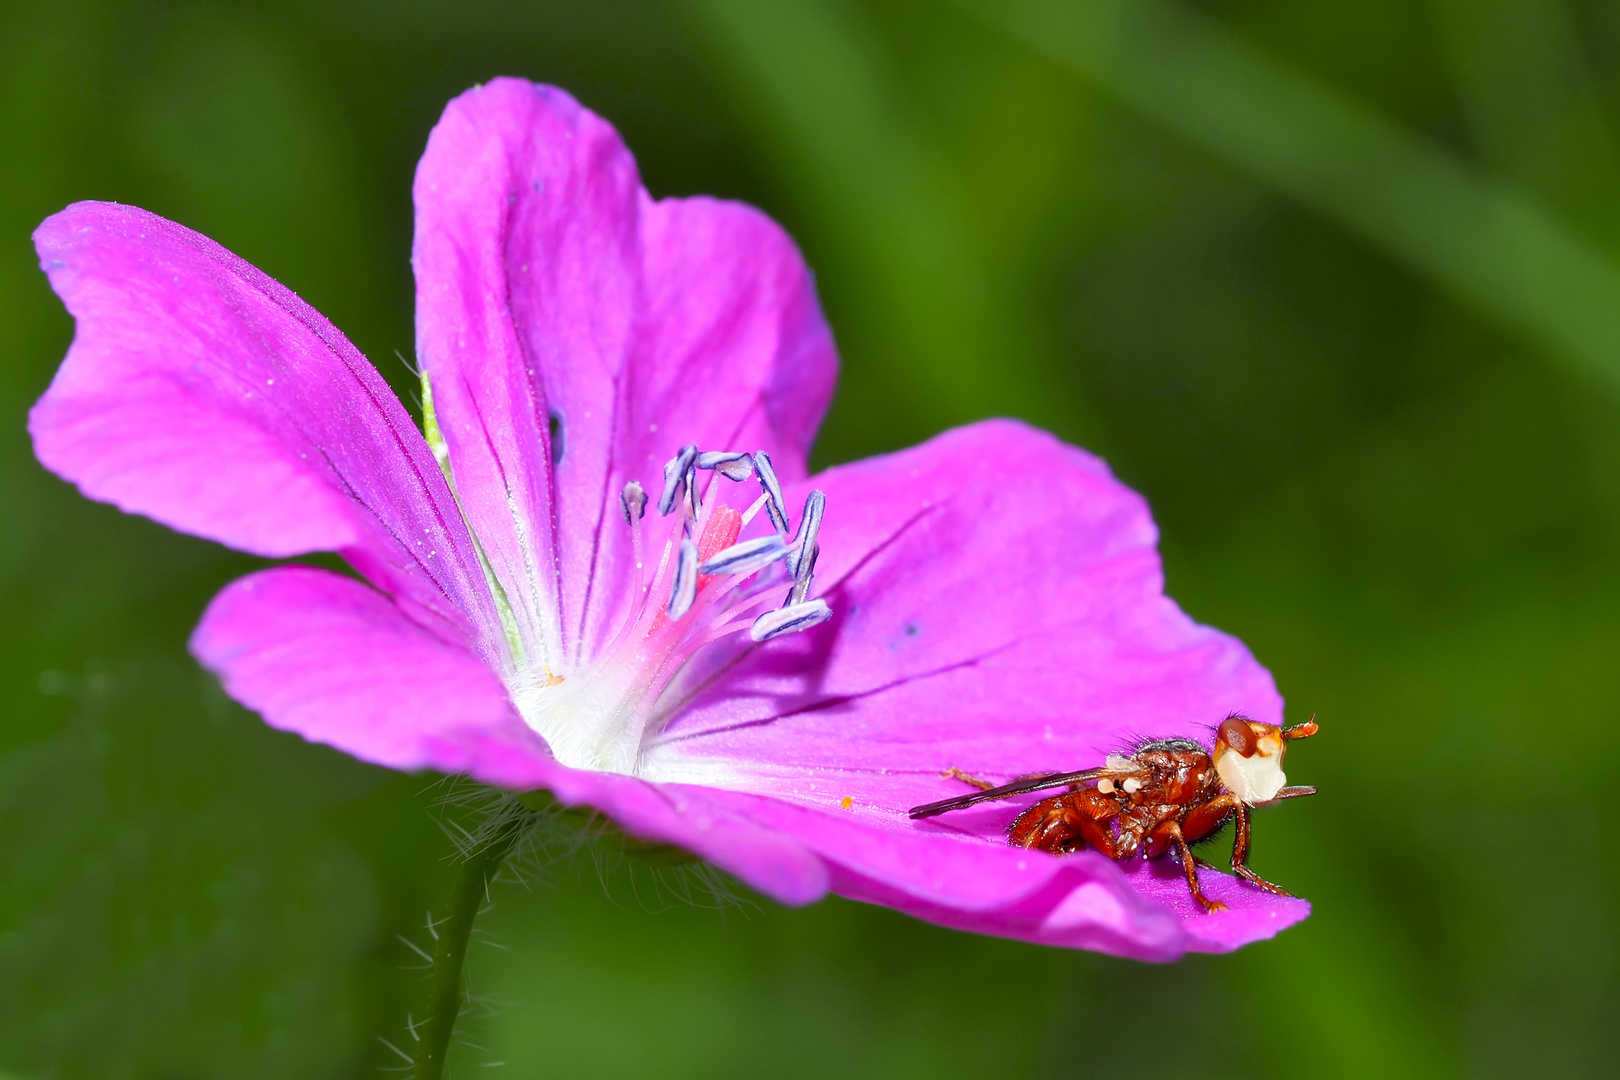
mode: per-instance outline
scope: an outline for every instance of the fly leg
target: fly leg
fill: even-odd
[[[1277,895],[1290,896],[1286,891],[1261,877],[1247,866],[1250,841],[1250,807],[1228,792],[1188,813],[1181,826],[1184,831],[1198,840],[1211,835],[1230,817],[1235,820],[1235,832],[1231,870],[1236,876]],[[1279,791],[1272,801],[1313,794],[1316,789],[1304,787],[1288,787]],[[1195,855],[1191,860],[1196,867],[1211,870],[1220,869]]]
[[[1184,837],[1190,836],[1195,843],[1212,835],[1232,816],[1239,811],[1241,804],[1237,797],[1228,792],[1189,811],[1182,820],[1180,826]],[[1194,864],[1200,869],[1222,872],[1222,868],[1194,855]]]
[[[1039,801],[1020,814],[1008,828],[1009,843],[1016,847],[1032,848],[1056,854],[1064,854],[1089,846],[1111,859],[1119,858],[1116,842],[1106,822],[1119,815],[1117,805],[1092,788]]]
[[[1211,899],[1204,895],[1200,885],[1197,872],[1199,860],[1194,855],[1178,824],[1173,819],[1164,823],[1158,830],[1174,843],[1181,859],[1189,890],[1192,896],[1206,911],[1211,913],[1226,910],[1227,906],[1220,901]]]
[[[1078,816],[1076,827],[1086,845],[1098,851],[1110,859],[1119,859],[1115,838],[1104,822],[1083,814]]]
[[[975,777],[956,767],[952,766],[946,769],[940,774],[942,778],[954,779],[962,781],[982,791],[990,789],[998,785]]]
[[[1250,841],[1250,828],[1249,807],[1239,806],[1236,816],[1236,824],[1231,869],[1237,876],[1274,894],[1285,897],[1293,897],[1287,891],[1263,878],[1247,866]]]

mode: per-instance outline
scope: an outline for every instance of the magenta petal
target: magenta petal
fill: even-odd
[[[523,610],[561,613],[549,646],[564,651],[565,664],[591,654],[627,592],[628,535],[613,525],[619,489],[632,478],[656,490],[663,461],[688,442],[709,449],[770,450],[786,479],[802,476],[809,443],[831,393],[837,360],[807,272],[791,240],[764,216],[746,206],[706,199],[652,201],[643,190],[633,160],[611,127],[560,90],[502,78],[455,99],[432,134],[415,183],[419,356],[431,376],[461,496],[494,568]],[[545,628],[525,627],[531,639],[545,640]]]
[[[399,769],[429,768],[464,773],[521,790],[535,786],[549,774],[550,752],[516,714],[500,681],[472,651],[444,640],[405,616],[391,600],[360,582],[322,569],[282,566],[253,574],[230,585],[212,601],[190,642],[193,654],[221,679],[230,696],[262,714],[271,725],[335,747],[364,760]]]
[[[52,385],[31,412],[29,426],[40,461],[93,497],[261,556],[283,556],[318,550],[341,550],[372,579],[457,635],[488,635],[496,620],[464,526],[427,446],[381,377],[335,327],[285,288],[215,243],[165,219],[130,206],[78,202],[44,222],[34,234],[41,264],[77,323],[75,339]]]
[[[791,835],[775,829],[757,815],[737,812],[712,789],[679,785],[655,785],[626,775],[574,769],[552,762],[542,782],[563,804],[589,806],[606,814],[629,834],[644,841],[677,845],[732,874],[755,889],[785,904],[805,904],[824,897],[829,887],[828,864]]]
[[[1001,776],[1059,767],[1082,767],[1135,734],[1203,737],[1232,710],[1269,722],[1281,720],[1282,702],[1270,677],[1238,640],[1192,621],[1164,595],[1154,527],[1145,503],[1089,454],[1015,422],[993,421],[951,431],[915,449],[835,468],[809,481],[828,493],[815,586],[835,611],[830,623],[746,652],[717,675],[712,661],[699,667],[710,679],[658,739],[659,753],[792,767],[909,770],[926,779],[905,795],[944,796],[950,787],[934,775],[950,764]]]
[[[1168,860],[1120,866],[1092,852],[1059,857],[1008,847],[999,835],[991,845],[966,835],[936,832],[898,836],[881,808],[853,804],[849,809],[805,808],[758,796],[720,795],[718,800],[736,806],[821,855],[832,866],[833,890],[845,897],[888,906],[953,928],[1057,946],[1087,949],[1144,960],[1173,960],[1186,951],[1225,951],[1272,936],[1308,915],[1305,901],[1277,898],[1215,873],[1204,873],[1205,892],[1231,906],[1229,911],[1207,915],[1192,902],[1179,866]]]
[[[1117,866],[1092,852],[1061,858],[936,832],[906,834],[894,828],[885,809],[853,804],[850,809],[806,807],[759,796],[720,793],[714,797],[806,845],[833,865],[833,890],[849,898],[882,904],[950,927],[1052,945],[1085,948],[1146,960],[1172,960],[1188,948],[1183,923],[1175,914],[1137,893]]]
[[[1232,710],[1277,723],[1283,706],[1269,675],[1237,640],[1191,621],[1164,595],[1154,527],[1145,505],[1095,458],[1021,425],[996,421],[951,432],[915,450],[831,470],[812,481],[828,495],[818,582],[836,615],[824,626],[698,668],[710,680],[665,731],[646,762],[653,777],[708,782],[805,804],[800,818],[771,809],[772,820],[839,866],[861,895],[924,912],[941,922],[1038,940],[1077,941],[1095,932],[1124,942],[1122,926],[1146,926],[1127,904],[1123,924],[1049,926],[1040,903],[1058,904],[1071,920],[1077,909],[1025,882],[1034,871],[1009,869],[1029,855],[1007,848],[1002,830],[1023,802],[990,804],[922,823],[906,819],[906,809],[965,789],[939,773],[952,765],[998,781],[1033,772],[1088,767],[1139,735],[1209,738],[1213,727]],[[1158,867],[1139,876],[1100,867],[1087,878],[1187,916],[1189,939],[1171,944],[1148,932],[1138,953],[1116,946],[1089,945],[1142,956],[1167,948],[1224,948],[1271,933],[1304,915],[1304,907],[1212,875],[1212,894],[1258,914],[1204,916],[1155,883]],[[874,838],[857,844],[845,834],[858,821]]]
[[[1007,846],[1004,826],[1029,797],[914,823],[905,809],[963,789],[940,772],[953,765],[992,779],[1095,764],[1139,735],[1203,738],[1232,710],[1277,723],[1283,706],[1269,675],[1237,640],[1192,622],[1166,596],[1147,506],[1093,457],[1013,422],[987,423],[949,433],[918,449],[803,478],[808,444],[830,396],[837,359],[806,268],[789,238],[756,210],[710,199],[652,201],[614,130],[560,91],[501,79],[453,101],[433,134],[416,182],[419,357],[432,377],[462,506],[411,421],[374,370],[333,326],[282,287],[208,240],[145,212],[109,204],[77,203],[35,233],[43,265],[79,325],[68,359],[29,419],[40,460],[94,497],[267,557],[337,549],[383,590],[325,571],[290,566],[246,577],[217,596],[191,641],[196,656],[271,724],[392,768],[436,768],[601,809],[639,839],[681,845],[785,903],[837,892],[963,929],[1148,959],[1235,948],[1303,919],[1310,907],[1208,872],[1205,889],[1232,909],[1210,916],[1195,907],[1173,862],[1115,864],[1089,852],[1060,858]],[[687,442],[708,450],[769,450],[795,509],[813,486],[828,496],[815,589],[835,613],[829,622],[758,648],[736,634],[699,653],[657,701],[668,723],[641,746],[637,777],[565,768],[517,713],[503,676],[523,695],[552,664],[569,679],[622,675],[597,652],[630,600],[630,530],[616,522],[618,491],[632,478],[656,490],[663,461]],[[518,619],[524,665],[515,672],[463,508]],[[707,492],[740,506],[755,490],[715,480]]]

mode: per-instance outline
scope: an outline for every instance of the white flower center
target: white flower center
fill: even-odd
[[[678,673],[700,650],[724,637],[746,629],[757,643],[816,625],[831,616],[825,601],[808,596],[819,547],[816,540],[826,500],[819,490],[808,496],[797,533],[789,539],[787,510],[767,454],[701,453],[688,445],[667,465],[658,510],[671,523],[650,575],[643,535],[647,496],[638,482],[627,484],[620,504],[632,534],[636,572],[626,616],[607,646],[581,670],[561,679],[546,671],[522,670],[507,681],[512,698],[526,722],[546,739],[559,761],[572,767],[624,773],[637,772],[645,739],[658,732],[680,703],[666,693]],[[697,484],[700,470],[740,483],[757,475],[763,492],[746,513],[723,505],[712,490],[704,504]],[[776,528],[767,535],[738,542],[737,536],[763,508]],[[761,614],[759,609],[785,595],[786,600]]]
[[[657,733],[680,703],[665,693],[678,673],[704,647],[746,628],[755,643],[813,627],[832,615],[826,603],[809,597],[826,497],[818,489],[808,495],[796,534],[789,538],[789,517],[768,453],[704,452],[689,444],[666,464],[657,510],[671,522],[654,570],[649,576],[643,534],[647,494],[638,482],[627,483],[620,499],[623,518],[632,531],[635,577],[627,613],[607,647],[565,677],[536,662],[524,647],[523,633],[506,591],[485,558],[474,529],[473,544],[503,627],[508,663],[499,666],[511,698],[524,720],[545,739],[559,761],[574,768],[635,774],[646,738]],[[742,514],[712,496],[705,503],[697,485],[700,471],[738,484],[757,477],[762,493]],[[421,371],[425,437],[459,503],[448,447],[437,423],[429,375]],[[774,532],[738,543],[737,536],[763,508]],[[788,591],[780,607],[757,614],[784,586]],[[556,625],[555,617],[532,619],[535,625]]]

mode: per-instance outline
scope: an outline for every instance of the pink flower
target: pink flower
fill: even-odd
[[[999,803],[928,822],[908,821],[906,808],[963,790],[940,771],[953,765],[994,779],[1095,764],[1131,734],[1203,736],[1233,709],[1277,724],[1282,706],[1271,679],[1238,641],[1193,623],[1165,596],[1148,508],[1095,458],[1017,423],[996,420],[949,432],[918,448],[805,476],[808,447],[834,387],[837,357],[808,273],[790,238],[753,208],[706,198],[651,200],[613,128],[556,89],[500,79],[455,99],[432,134],[415,182],[418,357],[432,383],[427,439],[371,366],[336,328],[285,288],[207,239],[137,208],[80,202],[46,221],[34,235],[46,273],[77,321],[77,338],[29,423],[39,459],[90,497],[263,557],[339,551],[368,582],[298,565],[267,569],[230,585],[212,602],[191,642],[195,655],[270,724],[395,769],[434,768],[601,809],[636,837],[685,847],[786,904],[808,903],[830,891],[963,929],[1155,960],[1237,947],[1303,919],[1309,907],[1209,873],[1206,889],[1232,910],[1207,916],[1194,908],[1174,860],[1119,866],[1091,852],[1062,857],[1007,847],[1002,830],[1021,804]]]

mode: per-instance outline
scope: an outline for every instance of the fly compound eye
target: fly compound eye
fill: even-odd
[[[1218,727],[1216,757],[1220,756],[1223,749],[1232,751],[1245,758],[1251,757],[1255,753],[1257,741],[1247,720],[1235,716],[1227,719]]]

